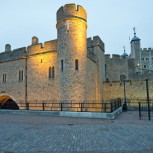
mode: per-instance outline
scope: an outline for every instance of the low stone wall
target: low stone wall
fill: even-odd
[[[59,116],[72,117],[87,118],[94,118],[109,119],[115,119],[122,111],[122,107],[118,108],[118,109],[111,113],[94,112],[77,112],[61,111],[40,111],[20,110],[22,111],[18,110],[19,111],[13,110],[0,110],[0,114],[14,114],[35,115],[53,116]]]

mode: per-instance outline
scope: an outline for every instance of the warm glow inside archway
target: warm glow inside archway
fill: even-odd
[[[12,96],[6,95],[0,95],[0,109],[8,109],[15,110],[19,110],[19,106],[18,105],[14,99],[15,98],[10,97]]]
[[[5,103],[6,102],[10,99],[12,99],[8,96],[0,96],[0,103]]]

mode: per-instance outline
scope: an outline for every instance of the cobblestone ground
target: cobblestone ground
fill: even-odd
[[[138,112],[132,112],[123,112],[118,118],[114,120],[94,119],[76,118],[45,116],[23,115],[0,114],[0,153],[153,153],[153,121],[143,120],[139,120],[138,116]]]

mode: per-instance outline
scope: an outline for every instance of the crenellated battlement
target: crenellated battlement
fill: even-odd
[[[105,54],[105,58],[106,60],[110,60],[111,59],[111,55],[109,54]]]
[[[57,40],[53,40],[45,42],[44,41],[44,45],[43,43],[33,44],[31,46],[19,48],[12,50],[5,50],[5,52],[0,53],[0,63],[14,60],[20,59],[24,56],[31,54],[41,53],[43,52],[52,51],[56,51],[57,47]],[[8,47],[8,44],[7,45]],[[10,48],[10,45],[9,46]]]
[[[112,59],[117,60],[121,59],[121,56],[117,54],[112,54]]]
[[[59,8],[59,10],[57,12],[57,22],[66,18],[77,18],[81,19],[85,21],[87,20],[87,15],[86,11],[82,6],[73,4],[67,4]]]
[[[142,48],[142,52],[149,52],[149,51],[153,52],[153,48]]]
[[[117,54],[112,54],[112,58],[110,54],[105,54],[105,58],[107,62],[109,60],[116,61],[114,60],[119,61],[119,60],[123,61],[123,57],[121,55]]]
[[[0,53],[0,63],[5,62],[11,61],[14,60],[20,59],[24,56],[25,56],[27,52],[27,48],[25,47],[21,47],[23,48],[18,48],[8,52],[5,51],[5,52]]]
[[[27,49],[28,54],[33,54],[45,52],[49,51],[53,51],[57,50],[57,39],[55,40],[48,41],[43,43],[45,44],[41,43],[40,43],[33,45],[28,46]]]
[[[89,37],[91,38],[87,38],[87,47],[90,48],[97,46],[100,46],[103,51],[105,51],[105,47],[103,42],[100,38],[99,36],[94,36],[93,38]]]

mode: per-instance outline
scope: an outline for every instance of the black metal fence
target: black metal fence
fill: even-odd
[[[17,103],[21,111],[22,110],[34,110],[51,111],[67,111],[84,112],[106,112],[110,113],[114,111],[120,107],[121,107],[121,99],[117,98],[119,99],[114,99],[110,101],[103,102],[99,101],[52,101],[54,100],[46,101],[32,101],[26,102],[22,101]],[[10,108],[12,107],[10,106],[9,106]]]
[[[142,120],[142,119],[145,120],[143,119],[147,120],[145,119],[149,120],[147,119],[151,120],[152,117],[153,119],[153,99],[149,99],[145,98],[147,99],[127,99],[127,107],[129,111],[138,111],[139,113],[139,119]]]
[[[146,102],[139,102],[139,119],[142,120],[140,119],[144,120],[142,119],[147,120],[145,119],[151,120],[152,117],[153,119],[153,102],[148,102],[150,103]]]

